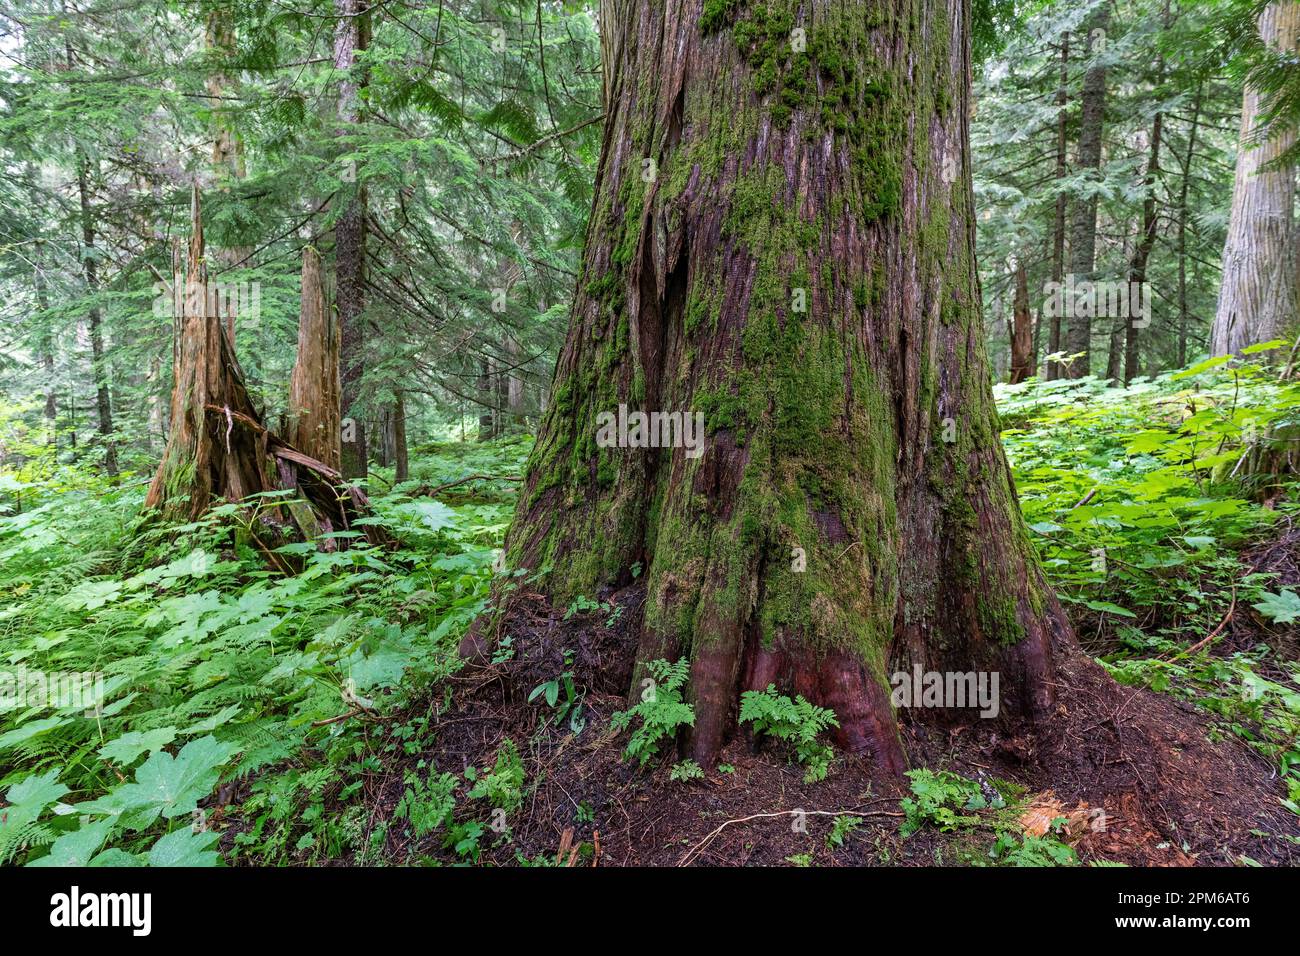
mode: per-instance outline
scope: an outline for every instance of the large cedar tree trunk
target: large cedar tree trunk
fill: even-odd
[[[1277,165],[1273,162],[1296,142],[1296,130],[1290,127],[1261,140],[1260,129],[1264,103],[1261,93],[1248,83],[1244,90],[1239,144],[1232,204],[1223,258],[1223,276],[1218,304],[1211,331],[1210,351],[1213,356],[1235,353],[1246,347],[1288,333],[1296,317],[1295,264],[1292,223],[1295,192],[1295,167],[1291,164]],[[1277,50],[1294,50],[1300,30],[1300,3],[1286,0],[1268,6],[1259,16],[1258,31],[1264,43]]]
[[[973,201],[968,161],[969,3],[893,0],[866,9],[856,0],[726,7],[694,0],[637,1],[618,22],[609,111],[585,253],[568,335],[506,549],[511,566],[554,567],[542,588],[554,606],[616,588],[645,587],[637,660],[689,656],[696,718],[686,749],[706,767],[734,727],[740,692],[772,683],[836,711],[839,743],[895,772],[904,764],[886,674],[920,664],[928,670],[999,670],[1004,713],[1039,716],[1051,706],[1054,643],[1069,639],[1068,625],[1037,564],[1017,507],[989,385],[974,259]],[[637,411],[702,411],[708,433],[701,456],[682,448],[599,448],[596,416],[622,403]],[[475,658],[489,649],[488,625],[469,633],[461,652]],[[944,184],[945,156],[960,164],[956,182]],[[795,570],[795,548],[804,550],[806,570]]]

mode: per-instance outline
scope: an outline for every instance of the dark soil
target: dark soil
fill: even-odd
[[[518,744],[527,771],[525,804],[509,818],[509,835],[484,834],[482,861],[508,865],[541,858],[573,865],[785,865],[791,856],[818,865],[926,865],[986,862],[995,834],[977,827],[942,834],[928,827],[905,839],[898,834],[907,781],[881,775],[862,758],[840,754],[825,782],[804,784],[802,769],[779,749],[756,749],[742,733],[728,744],[719,761],[730,773],[707,767],[704,780],[671,782],[667,758],[642,771],[620,758],[626,741],[609,727],[610,714],[625,707],[642,596],[633,587],[608,597],[626,609],[614,620],[600,610],[565,619],[536,594],[515,600],[508,626],[517,653],[509,662],[471,664],[453,679],[455,691],[446,710],[441,695],[427,707],[436,720],[435,750],[420,756],[440,772],[491,767],[505,737]],[[1117,684],[1084,654],[1060,650],[1057,712],[1038,727],[989,727],[990,722],[942,728],[909,719],[902,729],[910,766],[950,770],[983,782],[1006,780],[1023,788],[1029,801],[1105,812],[1105,827],[1083,827],[1070,838],[1083,861],[1105,860],[1137,865],[1240,865],[1243,856],[1267,866],[1300,864],[1300,845],[1281,836],[1300,837],[1300,819],[1278,804],[1285,791],[1270,760],[1230,734],[1214,732],[1204,711],[1169,697]],[[574,732],[567,717],[556,727],[544,702],[526,700],[530,690],[568,668],[583,689],[580,731]],[[437,833],[412,843],[400,824],[389,829],[385,856],[394,862],[458,859]],[[371,789],[370,820],[389,820],[405,788],[403,775],[420,758],[410,758]],[[826,841],[836,814],[859,816],[865,821],[835,850]],[[458,792],[458,815],[470,812],[464,783]],[[485,801],[472,813],[476,820],[490,817]],[[496,642],[480,639],[480,651]]]

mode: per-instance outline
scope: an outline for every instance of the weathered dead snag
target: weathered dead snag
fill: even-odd
[[[174,335],[174,375],[169,432],[161,463],[148,492],[144,505],[182,519],[196,519],[218,501],[241,502],[265,492],[288,490],[299,492],[306,503],[290,503],[268,509],[273,520],[294,524],[305,537],[349,529],[368,509],[368,499],[359,488],[344,485],[337,467],[304,452],[267,429],[250,398],[219,307],[220,297],[209,280],[205,258],[199,189],[195,186],[192,193],[191,238],[184,264],[178,249],[174,254],[173,272],[177,290]],[[382,540],[376,528],[367,527],[367,538],[376,544]],[[303,290],[310,299],[319,294],[318,288]]]

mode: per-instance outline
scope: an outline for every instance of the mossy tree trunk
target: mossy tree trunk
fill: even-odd
[[[911,668],[1000,671],[1003,712],[1038,716],[1052,705],[1053,639],[1068,640],[1068,627],[1034,560],[1001,447],[982,337],[969,164],[969,4],[916,0],[744,3],[638,0],[618,22],[605,142],[571,325],[507,546],[511,566],[553,567],[543,588],[554,605],[632,585],[647,587],[638,660],[689,656],[696,718],[687,749],[706,766],[732,731],[740,692],[772,683],[836,710],[839,743],[897,772],[903,763],[887,674]],[[702,412],[707,436],[698,457],[690,448],[602,448],[597,445],[597,416],[624,403],[632,410]],[[471,633],[462,652],[483,652],[482,635]]]

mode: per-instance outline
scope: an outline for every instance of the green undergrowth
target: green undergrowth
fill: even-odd
[[[1065,816],[1046,821],[1045,833],[1028,832],[1021,820],[1030,804],[1023,787],[998,779],[973,780],[948,771],[909,770],[911,795],[900,802],[905,816],[899,832],[906,838],[929,828],[947,836],[934,851],[937,862],[979,866],[1043,867],[1080,865],[1076,850],[1066,841]],[[1105,825],[1103,816],[1088,825]]]
[[[1300,601],[1295,588],[1254,567],[1248,555],[1285,535],[1300,504],[1292,477],[1273,478],[1250,467],[1260,451],[1277,447],[1300,421],[1300,385],[1280,383],[1268,367],[1216,359],[1119,389],[1095,378],[995,387],[1004,429],[1003,440],[1014,471],[1021,507],[1044,566],[1083,643],[1121,683],[1167,692],[1195,702],[1215,718],[1214,734],[1236,734],[1273,759],[1290,786],[1289,808],[1300,802],[1300,664],[1278,653],[1281,630],[1300,618]],[[1247,647],[1220,648],[1230,610],[1238,623],[1249,623],[1260,636]]]
[[[200,522],[167,525],[141,517],[142,475],[111,485],[88,469],[27,453],[22,471],[0,473],[0,673],[10,677],[0,711],[0,865],[74,863],[105,865],[476,861],[509,838],[511,819],[536,784],[523,773],[531,741],[504,741],[483,767],[438,767],[426,756],[437,744],[438,713],[450,700],[455,643],[484,604],[515,495],[530,441],[519,438],[492,443],[441,444],[413,449],[411,481],[394,487],[390,470],[377,469],[370,485],[378,521],[397,542],[386,552],[364,545],[360,529],[335,534],[351,547],[324,551],[309,541],[261,551],[267,527],[239,508],[222,507]],[[1279,655],[1280,640],[1300,617],[1298,589],[1250,565],[1252,553],[1285,537],[1296,507],[1288,479],[1265,481],[1248,466],[1255,452],[1284,436],[1300,414],[1300,391],[1261,367],[1207,364],[1118,390],[1094,379],[997,387],[1006,447],[1032,541],[1086,648],[1121,682],[1183,697],[1211,716],[1211,734],[1238,736],[1271,758],[1291,789],[1285,805],[1300,811],[1300,685],[1295,662]],[[1076,862],[1059,836],[1026,837],[1003,820],[1023,794],[931,773],[914,779],[904,829],[971,834],[959,849],[963,862],[1052,866]],[[684,670],[657,661],[656,688],[617,719],[631,763],[663,762],[673,737],[692,721]],[[815,785],[830,755],[821,739],[834,715],[807,712],[772,690],[740,702],[747,726],[782,741]],[[12,700],[14,674],[102,674],[102,704]],[[568,663],[530,699],[544,715],[538,734],[579,730],[586,713]],[[396,813],[379,820],[366,782],[398,768],[401,787]],[[616,620],[617,606],[578,597],[568,612]],[[1254,639],[1222,645],[1229,608]],[[683,787],[706,771],[683,760],[668,775]],[[834,828],[836,847],[856,838],[848,818]],[[583,802],[574,809],[575,824],[593,823],[593,810]],[[271,515],[277,496],[265,496],[255,507]],[[515,652],[506,640],[496,653],[502,661]],[[521,865],[555,865],[541,856]]]
[[[286,544],[266,558],[257,547],[268,529],[245,510],[225,505],[198,522],[168,526],[141,516],[144,486],[138,479],[116,487],[70,468],[5,476],[0,524],[0,672],[12,677],[0,716],[0,864],[197,865],[216,863],[220,824],[213,793],[240,794],[237,811],[249,822],[222,851],[229,860],[306,863],[365,849],[361,785],[384,761],[417,753],[430,742],[427,717],[388,721],[455,668],[454,648],[467,623],[485,606],[493,557],[509,518],[515,486],[482,482],[460,485],[438,498],[406,493],[473,474],[518,475],[529,441],[515,441],[435,447],[414,455],[411,481],[387,491],[382,470],[371,481],[374,518],[398,543],[389,551],[366,546],[360,529],[332,534],[334,550],[319,550],[317,541]],[[15,699],[15,678],[74,672],[102,675],[102,706],[88,711],[85,698]],[[254,507],[263,517],[272,514],[279,496],[267,494]],[[477,785],[500,793],[491,774]],[[326,797],[345,810],[325,813]]]

